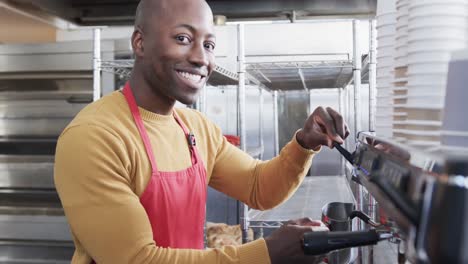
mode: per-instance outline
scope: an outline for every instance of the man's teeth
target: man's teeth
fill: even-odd
[[[197,82],[201,80],[202,76],[201,75],[193,74],[186,72],[179,71],[179,72],[183,77],[192,81],[193,81]]]

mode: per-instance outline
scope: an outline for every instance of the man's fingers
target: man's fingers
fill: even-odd
[[[329,114],[333,119],[335,128],[336,128],[336,131],[343,140],[345,137],[345,123],[342,116],[337,112],[333,109],[329,107],[326,108],[326,109]]]
[[[345,139],[349,136],[350,132],[349,128],[345,123],[345,138],[343,139]]]
[[[330,138],[325,132],[324,134],[320,134],[315,136],[316,143],[317,142],[321,144],[322,145],[330,147],[328,148],[333,148],[332,140]]]
[[[312,219],[308,217],[303,217],[305,218],[296,219],[287,221],[285,224],[289,225],[293,225],[310,226],[320,226],[324,225],[321,221],[317,220],[312,220]]]
[[[340,143],[344,143],[343,142],[342,138],[338,135],[336,130],[333,118],[330,115],[323,107],[319,107],[318,109],[317,107],[317,118],[315,119],[318,124],[323,128],[325,128],[325,131],[323,131],[327,136],[336,141]],[[327,146],[331,147],[328,143]]]

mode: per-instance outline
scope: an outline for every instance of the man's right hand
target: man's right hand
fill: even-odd
[[[324,256],[306,256],[303,251],[302,242],[304,233],[312,232],[315,229],[323,229],[320,231],[325,231],[326,227],[319,221],[314,221],[307,218],[303,218],[301,219],[289,221],[265,239],[268,248],[270,259],[272,264],[295,263],[307,263],[316,264],[323,260]]]

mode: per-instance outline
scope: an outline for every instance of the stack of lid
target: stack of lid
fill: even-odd
[[[408,78],[407,87],[406,104],[403,108],[407,115],[404,128],[395,130],[400,138],[405,138],[408,145],[423,148],[432,148],[440,145],[442,120],[442,111],[444,107],[448,68],[451,52],[465,47],[468,42],[468,0],[409,0],[408,42],[407,73]]]
[[[407,80],[408,82],[407,74],[408,64],[407,60],[408,52],[408,32],[409,8],[410,0],[396,0],[396,7],[397,13],[396,20],[396,36],[395,34],[396,41],[395,45],[396,49],[395,68],[393,96],[393,105],[394,109],[393,118],[393,138],[399,142],[405,142],[406,140],[405,135],[400,132],[406,128],[407,113],[405,108],[407,101]]]
[[[395,48],[396,16],[396,9],[395,0],[382,0],[378,2],[377,9],[377,40],[378,44],[377,53],[377,101],[376,124],[376,134],[381,137],[392,138],[393,110],[393,94],[394,72],[395,58],[396,52]]]

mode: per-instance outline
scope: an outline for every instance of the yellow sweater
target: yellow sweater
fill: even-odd
[[[56,187],[63,205],[74,239],[76,249],[72,263],[88,264],[92,258],[98,263],[187,263],[213,264],[218,263],[257,264],[270,263],[266,245],[263,238],[238,247],[228,246],[221,249],[194,250],[168,249],[158,247],[153,240],[152,230],[145,211],[139,201],[151,174],[151,167],[141,139],[124,97],[120,92],[115,92],[84,108],[63,132],[59,139],[56,154],[54,175]],[[283,148],[279,156],[269,161],[264,162],[254,159],[226,141],[220,129],[198,112],[188,109],[176,109],[182,121],[195,136],[197,141],[197,147],[206,167],[208,185],[257,209],[269,209],[286,200],[298,187],[310,166],[314,152],[302,148],[294,139]],[[184,134],[172,116],[162,116],[139,108],[153,147],[158,168],[162,171],[177,171],[191,166],[190,154]]]

